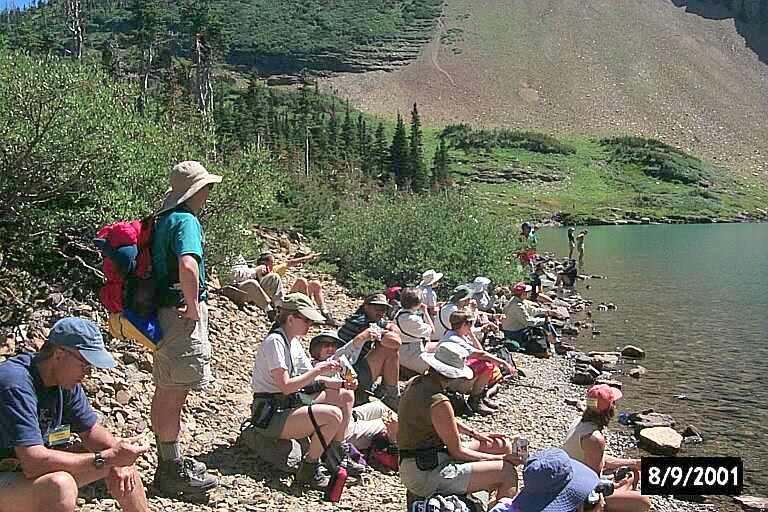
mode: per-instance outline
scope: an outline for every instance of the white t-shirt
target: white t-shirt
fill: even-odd
[[[232,267],[232,275],[231,279],[233,284],[239,284],[245,281],[249,280],[258,279],[257,270],[248,266],[247,264],[237,264]]]
[[[420,342],[422,338],[429,340],[432,332],[430,325],[417,313],[407,310],[401,310],[395,320],[397,327],[401,334],[401,341],[403,344],[407,343]]]
[[[290,340],[290,361],[287,356],[289,352],[283,337],[277,331],[268,335],[263,341],[256,353],[251,384],[253,393],[278,393],[282,392],[277,386],[271,373],[273,369],[282,368],[289,371],[289,378],[304,374],[312,368],[311,360],[297,337]]]
[[[422,298],[422,302],[428,307],[436,308],[437,300],[437,295],[431,286],[422,285],[418,287]]]
[[[451,329],[450,321],[450,317],[452,313],[459,310],[459,306],[450,302],[444,305],[439,311],[434,321],[435,331],[431,338],[434,341],[438,341],[442,339],[447,331]]]

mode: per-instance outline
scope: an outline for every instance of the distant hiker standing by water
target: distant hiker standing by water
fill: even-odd
[[[568,238],[569,252],[568,259],[573,259],[573,252],[576,247],[575,232],[575,227],[569,227],[567,232]]]
[[[576,247],[578,254],[579,265],[583,265],[585,239],[589,231],[585,229],[580,232],[576,237]]]

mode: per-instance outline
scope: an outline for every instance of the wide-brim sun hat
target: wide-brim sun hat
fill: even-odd
[[[487,289],[491,282],[489,278],[481,276],[477,276],[473,282],[467,284],[467,286],[471,288],[474,293],[481,293]]]
[[[433,269],[430,269],[422,273],[422,279],[419,286],[428,286],[433,284],[439,281],[444,275],[443,273],[437,272]]]
[[[316,353],[321,345],[326,344],[333,344],[337,349],[340,348],[346,344],[338,335],[336,331],[323,331],[311,339],[309,346],[309,351],[312,356],[316,358]]]
[[[200,162],[194,161],[184,161],[174,166],[169,176],[170,186],[165,195],[157,214],[159,214],[176,208],[191,198],[206,186],[222,182],[222,176],[211,174],[207,170]]]
[[[523,472],[524,487],[512,501],[513,509],[528,512],[572,512],[578,509],[586,500],[599,483],[599,478],[596,472],[581,462],[570,458],[566,452],[558,448],[552,448],[531,455],[524,467]]]
[[[383,306],[387,308],[391,308],[391,305],[388,300],[385,294],[380,293],[376,293],[367,296],[364,300],[364,305],[372,305]]]
[[[285,295],[279,307],[283,310],[291,312],[297,312],[309,320],[318,323],[325,322],[325,318],[320,312],[310,298],[302,293],[296,292]]]
[[[449,302],[456,304],[463,300],[471,298],[474,292],[469,286],[464,285],[460,285],[454,289],[452,294],[449,298]]]
[[[451,379],[462,378],[471,379],[474,375],[472,369],[465,365],[469,352],[456,344],[448,343],[438,344],[437,350],[433,353],[427,352],[420,354],[421,359],[443,376]]]

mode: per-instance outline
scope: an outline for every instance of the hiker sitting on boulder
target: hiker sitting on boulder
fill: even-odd
[[[438,346],[445,344],[453,344],[466,350],[469,354],[466,363],[473,373],[473,377],[469,379],[454,379],[448,388],[470,395],[468,403],[473,412],[482,415],[490,415],[499,405],[490,401],[486,395],[488,385],[497,366],[505,368],[511,376],[516,374],[516,369],[509,363],[485,351],[482,346],[472,334],[472,327],[474,323],[474,316],[466,310],[459,310],[452,313],[449,321],[451,329],[445,332],[443,337]]]
[[[389,437],[388,431],[397,426],[391,421],[385,422],[386,417],[391,416],[391,409],[381,401],[375,400],[354,407],[352,411],[352,418],[345,436],[346,440],[359,450],[365,450],[369,448],[373,439],[380,436]],[[342,355],[348,362],[355,364],[362,348],[367,341],[375,341],[380,338],[380,334],[369,328],[359,334],[349,342],[344,342],[334,331],[327,331],[314,336],[310,342],[309,351],[315,365],[328,360],[341,360]],[[345,369],[342,369],[340,379],[345,373]]]
[[[537,335],[541,334],[547,338],[549,342],[554,343],[558,341],[557,333],[548,321],[550,310],[533,307],[525,302],[532,287],[521,282],[516,284],[512,290],[513,298],[505,305],[504,312],[505,317],[502,322],[502,329],[506,339],[518,343],[524,351],[534,354],[548,354],[548,345],[537,341]],[[558,315],[556,312],[551,314]]]
[[[321,489],[326,488],[331,478],[320,461],[323,448],[319,433],[328,444],[342,444],[350,421],[354,399],[353,391],[357,386],[357,382],[328,377],[342,370],[339,361],[325,361],[313,366],[301,343],[301,338],[306,335],[312,325],[325,320],[309,297],[300,293],[290,293],[283,298],[276,323],[260,345],[256,354],[251,384],[253,395],[251,422],[261,435],[269,438],[290,439],[310,438],[309,450],[303,459],[296,475],[295,483]],[[356,466],[350,461],[344,461],[350,473]]]
[[[627,466],[630,470],[623,479],[615,482],[614,494],[605,498],[605,510],[609,512],[644,512],[650,509],[651,502],[649,498],[640,494],[637,489],[640,471],[640,460],[616,458],[605,453],[606,441],[603,431],[615,414],[615,401],[623,397],[620,390],[604,384],[591,386],[587,393],[587,406],[581,418],[575,421],[569,430],[562,448],[567,452],[570,457],[588,466],[599,476],[605,471],[615,470]]]
[[[260,308],[268,312],[272,309],[276,309],[281,305],[285,292],[282,280],[285,276],[289,268],[300,266],[317,258],[320,253],[315,253],[301,257],[288,260],[276,265],[274,255],[270,252],[264,252],[259,257],[254,268],[242,265],[242,261],[233,270],[233,284],[248,294],[250,299]],[[335,326],[337,325],[332,315],[326,306],[321,283],[316,280],[309,281],[302,277],[297,277],[289,293],[299,292],[311,298],[320,309],[327,325]]]
[[[422,302],[422,295],[418,289],[408,288],[401,293],[402,308],[395,319],[395,323],[400,333],[401,343],[399,354],[399,361],[401,366],[420,375],[428,371],[428,366],[420,356],[425,351],[433,351],[437,343],[428,343],[435,328],[433,322],[428,312],[428,306]]]
[[[517,490],[517,471],[515,466],[522,462],[517,454],[512,454],[512,443],[502,434],[482,434],[467,426],[457,419],[445,390],[455,378],[471,379],[472,371],[466,364],[468,352],[454,343],[440,344],[435,353],[425,353],[421,356],[428,368],[428,372],[411,380],[402,396],[399,411],[400,479],[408,491],[418,497],[428,497],[434,493],[460,495],[482,490],[496,493],[496,499],[514,496]],[[472,438],[471,442],[463,444],[460,438],[462,434]]]
[[[98,417],[89,403],[81,383],[93,368],[107,369],[116,367],[116,363],[105,347],[99,327],[89,320],[71,317],[60,320],[53,326],[43,347],[34,355],[24,354],[9,358],[0,364],[0,512],[72,512],[77,508],[78,488],[100,480],[104,481],[109,491],[125,512],[149,512],[142,479],[133,463],[149,449],[132,439],[117,439],[100,424]],[[72,445],[71,434],[78,434],[82,443]]]
[[[564,266],[559,266],[556,268],[557,274],[557,278],[555,284],[555,288],[573,288],[578,278],[578,269],[576,264],[576,260],[570,258]]]
[[[372,323],[382,332],[376,337],[365,340],[354,364],[354,368],[358,376],[359,387],[355,395],[355,404],[360,405],[369,401],[366,392],[371,390],[375,382],[381,377],[382,383],[376,387],[374,395],[396,411],[399,398],[399,356],[400,342],[399,337],[389,331],[394,330],[394,325],[387,320],[386,316],[390,308],[389,302],[383,294],[378,293],[367,296],[360,307],[346,320],[338,332],[338,337],[347,342],[352,341],[361,333],[369,329]]]

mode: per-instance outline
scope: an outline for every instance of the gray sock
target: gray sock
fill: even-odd
[[[178,441],[172,442],[163,442],[157,441],[158,458],[163,461],[176,461],[182,458],[181,452],[180,445]]]

